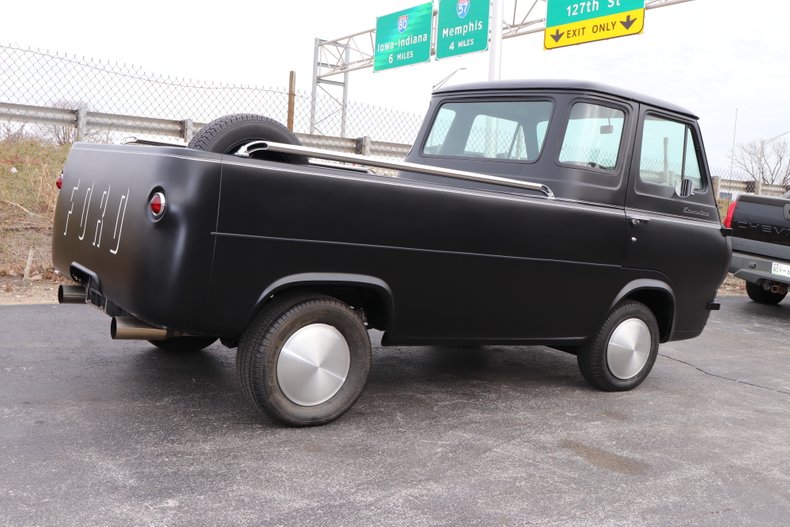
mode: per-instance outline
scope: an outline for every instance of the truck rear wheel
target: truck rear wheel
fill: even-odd
[[[657,321],[651,310],[643,304],[633,301],[626,301],[617,305],[612,311],[597,334],[578,350],[577,361],[581,373],[588,382],[597,388],[606,391],[625,391],[633,389],[643,382],[650,372],[657,357],[659,342],[659,331]]]
[[[234,154],[242,145],[255,141],[271,141],[295,145],[301,145],[299,139],[284,126],[271,118],[254,114],[232,114],[215,119],[199,130],[188,143],[189,148],[223,154]],[[307,163],[307,156],[264,151],[251,154],[254,158],[302,164]]]
[[[774,293],[769,290],[764,290],[761,284],[755,284],[750,282],[746,282],[746,288],[748,297],[755,302],[768,305],[776,305],[784,299],[787,293]]]
[[[260,410],[289,425],[306,426],[325,424],[339,417],[351,407],[363,390],[371,363],[371,347],[369,337],[361,318],[347,305],[334,298],[316,295],[308,296],[301,295],[276,299],[259,314],[244,333],[240,341],[236,361],[238,377],[245,397]]]

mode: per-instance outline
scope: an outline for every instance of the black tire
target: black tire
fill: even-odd
[[[755,284],[750,282],[746,282],[746,286],[747,294],[751,300],[758,303],[768,305],[775,305],[782,301],[786,297],[787,293],[775,293],[766,290],[759,284]]]
[[[596,335],[578,349],[577,360],[580,371],[585,379],[596,388],[605,391],[625,391],[633,389],[643,382],[650,372],[657,357],[660,335],[657,321],[651,310],[643,304],[633,301],[624,301],[614,308]]]
[[[199,351],[213,344],[216,339],[215,337],[174,337],[169,339],[154,341],[148,341],[159,349],[171,352],[194,352]]]
[[[189,142],[188,148],[223,154],[234,154],[242,145],[255,141],[271,141],[295,145],[302,145],[297,137],[284,126],[278,122],[268,117],[252,114],[234,114],[221,117],[212,121],[198,131]],[[252,154],[253,158],[302,164],[307,163],[307,157],[302,155],[286,154],[265,151]]]
[[[366,383],[371,361],[371,345],[367,331],[360,316],[345,304],[334,298],[316,295],[301,295],[275,299],[256,317],[241,337],[236,359],[237,373],[244,396],[259,410],[287,424],[295,426],[309,426],[325,424],[338,418],[350,408],[360,395]],[[324,367],[333,359],[321,360],[319,368],[314,361],[290,361],[296,350],[312,353],[320,348],[329,349],[329,341],[339,345],[343,351],[336,353],[334,346],[325,356],[341,357],[347,369],[337,368],[331,377],[316,379],[319,375],[325,375]],[[305,377],[287,378],[289,364],[294,365],[310,375],[309,382],[301,382]],[[307,345],[299,342],[298,334],[318,337]],[[329,388],[321,383],[326,379],[330,379]],[[289,347],[288,354],[282,353],[286,343]]]

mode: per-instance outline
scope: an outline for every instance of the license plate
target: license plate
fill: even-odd
[[[772,262],[772,266],[771,273],[778,276],[781,276],[790,278],[790,265],[783,264],[774,262]]]

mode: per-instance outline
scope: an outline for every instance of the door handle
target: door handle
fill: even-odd
[[[637,226],[641,224],[648,224],[650,220],[647,218],[639,218],[633,217],[629,219],[629,223],[633,226]]]

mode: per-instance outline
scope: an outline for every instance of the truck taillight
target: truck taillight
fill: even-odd
[[[63,183],[63,173],[61,170],[61,172],[57,178],[56,181],[56,186],[58,190],[62,189]]]
[[[738,202],[736,200],[731,203],[728,208],[726,216],[724,222],[724,227],[728,228],[732,228],[732,218]]]
[[[167,203],[166,198],[163,192],[159,191],[154,193],[151,197],[149,202],[149,206],[150,210],[153,215],[154,219],[158,219],[162,217],[166,210]]]

